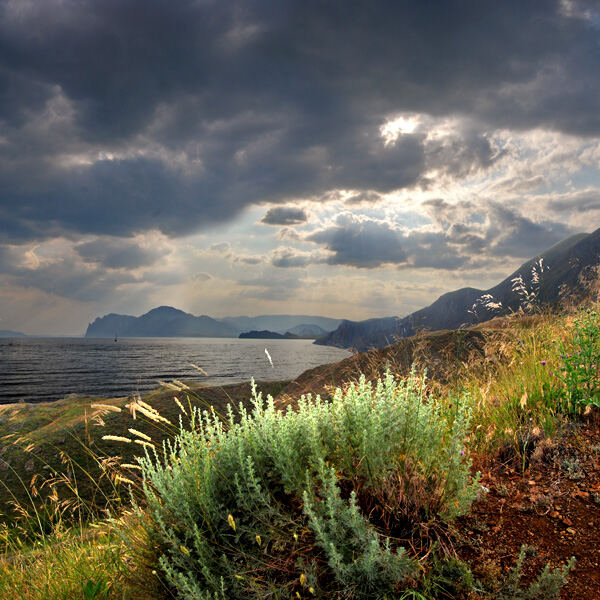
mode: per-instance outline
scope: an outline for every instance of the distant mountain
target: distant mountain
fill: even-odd
[[[121,337],[125,337],[128,330],[135,322],[137,318],[133,316],[115,314],[114,312],[109,314],[95,319],[93,323],[89,324],[86,332],[85,337],[99,338],[110,337],[117,335]]]
[[[88,326],[85,337],[152,337],[237,337],[238,332],[228,325],[206,316],[196,316],[168,306],[160,306],[139,317],[111,314],[98,318]]]
[[[329,333],[321,327],[317,325],[311,324],[302,324],[296,326],[289,329],[288,332],[304,338],[317,338]]]
[[[97,318],[88,326],[85,337],[156,337],[228,337],[237,338],[240,333],[249,331],[266,330],[282,334],[295,327],[301,326],[318,332],[317,336],[333,330],[341,323],[341,320],[315,316],[297,315],[266,315],[254,317],[229,317],[221,319],[215,319],[208,316],[195,316],[170,306],[160,306],[139,317],[111,313]]]
[[[539,299],[542,304],[554,304],[566,297],[576,298],[585,291],[587,281],[598,276],[597,269],[600,264],[600,229],[590,234],[578,234],[565,240],[526,262],[507,278],[489,290],[480,290],[472,288],[463,288],[440,296],[434,303],[403,318],[391,317],[355,322],[346,320],[334,331],[316,340],[317,344],[356,349],[360,351],[387,346],[399,338],[410,336],[421,330],[455,329],[465,325],[481,322],[518,309],[521,303],[520,297],[513,289],[513,279],[520,276],[528,286],[531,282],[532,270],[541,257],[547,269],[541,279]],[[491,295],[494,302],[503,304],[501,311],[481,306],[476,317],[470,312],[474,303],[485,294]]]
[[[23,337],[27,337],[27,335],[21,332],[9,330],[0,330],[0,338],[10,338]]]
[[[239,339],[299,339],[299,336],[296,335],[289,332],[283,334],[266,330],[258,331],[243,332],[239,334]]]
[[[236,317],[227,317],[217,320],[230,326],[242,332],[254,330],[267,330],[282,333],[293,330],[296,326],[317,326],[325,332],[329,332],[335,330],[343,320],[324,317],[307,315],[283,315],[264,315],[253,317],[242,316]]]

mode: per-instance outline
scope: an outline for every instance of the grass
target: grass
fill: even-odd
[[[156,521],[146,519],[138,469],[121,470],[117,465],[135,463],[134,456],[144,454],[143,445],[102,439],[104,435],[144,440],[147,435],[153,444],[181,433],[178,426],[181,412],[212,405],[225,416],[227,401],[251,397],[247,385],[223,390],[200,390],[200,394],[177,393],[179,404],[174,401],[175,390],[160,390],[144,399],[174,426],[158,423],[138,412],[134,421],[124,399],[77,398],[41,405],[10,405],[0,407],[0,506],[5,506],[0,533],[0,598],[158,598],[170,598],[175,583],[165,584],[164,570],[158,563],[160,541],[157,537]],[[578,319],[599,317],[593,313],[569,315],[542,314],[523,318],[506,318],[452,336],[452,344],[436,347],[449,339],[445,333],[426,335],[402,343],[403,365],[386,359],[399,373],[406,373],[408,360],[425,366],[435,353],[434,375],[424,392],[443,415],[450,415],[460,395],[468,404],[470,419],[464,450],[514,463],[523,473],[560,435],[566,425],[597,403],[597,374],[588,368],[567,380],[566,369],[579,367],[564,363],[565,347],[577,352],[573,345],[595,344],[593,348],[579,348],[589,356],[596,356],[598,340],[582,339]],[[494,598],[470,579],[468,566],[452,562],[451,548],[434,564],[429,553],[430,545],[437,538],[433,519],[429,538],[420,528],[411,556],[420,563],[421,574],[407,588],[397,589],[395,598],[433,599],[439,586],[460,591],[444,592],[448,598],[460,598],[462,584],[477,598]],[[315,589],[325,597],[330,593],[322,584],[326,567],[318,539],[306,532],[314,531],[323,515],[299,517],[301,510],[290,520],[298,526],[297,536],[306,546],[307,552],[286,552],[300,562],[293,566],[294,576],[286,586],[292,596],[312,597]],[[356,460],[335,471],[341,495],[329,488],[330,502],[346,501],[357,481],[350,471],[364,464],[358,454]],[[548,571],[537,588],[559,590],[567,572]],[[372,364],[361,362],[363,372],[382,373],[382,354],[370,354]],[[252,538],[257,550],[277,543],[272,533],[263,532]],[[537,597],[513,575],[514,597],[531,598]],[[260,385],[266,394],[278,395],[287,382]],[[281,489],[282,498],[297,512],[303,501],[291,499],[290,490]],[[137,517],[131,516],[130,489],[143,507]],[[379,535],[397,535],[381,519],[375,523]],[[243,521],[227,509],[223,526],[226,537],[230,514],[237,528]],[[328,484],[324,471],[317,498],[324,498]],[[587,377],[585,393],[577,394],[580,377]],[[122,411],[90,407],[92,403],[108,404]],[[271,592],[276,598],[279,579],[274,578]],[[106,521],[108,509],[117,521]],[[341,535],[325,522],[331,535]],[[409,539],[414,531],[404,531],[401,536]],[[336,591],[344,597],[344,586]],[[372,503],[369,510],[380,510]]]
[[[107,524],[98,524],[78,531],[59,528],[26,544],[19,543],[19,538],[13,538],[9,543],[5,535],[3,552],[0,556],[0,597],[28,600],[68,599],[83,598],[90,600],[105,598],[140,600],[145,597],[129,584],[132,579],[126,547]]]

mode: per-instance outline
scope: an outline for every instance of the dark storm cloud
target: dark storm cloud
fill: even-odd
[[[532,256],[546,249],[575,232],[567,225],[547,220],[536,222],[522,215],[516,210],[488,200],[482,200],[478,202],[466,201],[451,204],[441,198],[424,202],[431,219],[439,226],[446,243],[471,256],[482,253],[498,257],[506,256],[524,258]]]
[[[494,127],[546,127],[584,136],[600,134],[600,93],[598,32],[585,9],[595,10],[595,4],[542,1],[400,2],[236,1],[90,0],[19,3],[6,0],[0,3],[0,229],[3,239],[34,239],[67,232],[121,235],[156,228],[172,236],[183,235],[216,221],[230,219],[248,204],[319,195],[336,188],[374,194],[425,184],[424,174],[430,167],[455,178],[489,167],[497,157],[484,132]],[[421,134],[400,136],[396,143],[383,145],[377,131],[385,119],[406,110],[438,116],[467,116],[474,124],[448,139],[428,140]]]
[[[318,263],[352,266],[362,268],[375,268],[385,264],[392,264],[401,267],[445,269],[453,270],[466,267],[480,266],[482,261],[493,261],[503,257],[528,258],[546,249],[575,232],[566,225],[549,221],[535,222],[504,206],[490,201],[449,203],[441,198],[424,203],[437,229],[417,229],[406,232],[389,222],[343,213],[332,223],[304,237],[305,241],[320,245],[330,255],[310,254],[291,249],[280,249],[274,253],[272,264],[279,267],[292,267]]]
[[[114,238],[112,239],[101,239],[77,244],[74,249],[86,263],[97,263],[107,268],[116,269],[124,268],[131,269],[153,265],[168,252],[155,247],[144,247],[133,241]]]
[[[308,214],[304,209],[284,206],[282,207],[278,207],[270,208],[261,220],[261,223],[272,225],[291,225],[305,223],[308,219]]]

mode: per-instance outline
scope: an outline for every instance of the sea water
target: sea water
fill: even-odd
[[[256,380],[282,380],[295,378],[306,370],[319,365],[339,361],[351,354],[347,351],[331,347],[314,345],[311,340],[267,340],[216,338],[123,338],[116,341],[111,339],[73,338],[0,338],[0,403],[47,401],[60,399],[72,393],[102,397],[123,396],[150,391],[158,387],[158,382],[176,379],[197,381],[209,385],[221,385],[249,381],[252,377]],[[201,373],[192,364],[200,366],[208,375]],[[271,356],[272,366],[265,350]]]

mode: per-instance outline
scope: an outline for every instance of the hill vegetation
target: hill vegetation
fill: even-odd
[[[390,346],[309,371],[294,381],[258,385],[268,397],[246,385],[219,389],[196,387],[187,382],[170,382],[148,397],[104,400],[82,398],[41,405],[8,405],[0,408],[1,474],[6,511],[3,517],[0,598],[271,598],[507,599],[596,598],[600,512],[600,315],[594,303],[573,312],[525,314],[499,318],[467,329],[419,334]]]

